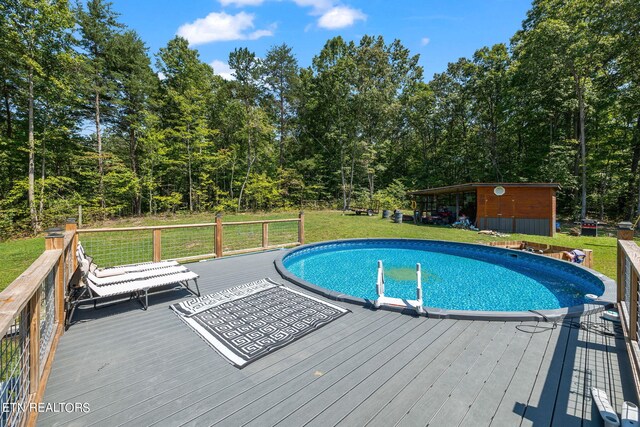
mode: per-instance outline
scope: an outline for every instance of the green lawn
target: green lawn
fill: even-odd
[[[377,217],[358,216],[334,211],[310,211],[305,214],[305,235],[307,243],[333,239],[371,237],[398,237],[447,240],[465,242],[481,242],[501,240],[526,240],[576,248],[588,248],[594,250],[595,269],[612,278],[616,277],[616,241],[614,237],[576,237],[560,234],[554,238],[513,234],[507,238],[498,238],[480,235],[475,232],[436,226],[418,226],[411,224],[395,224]],[[40,254],[44,248],[44,238],[36,238],[16,240],[0,243],[0,259],[4,260],[0,282],[0,289],[3,289],[33,262]],[[152,217],[132,218],[86,225],[85,227],[119,227],[170,224],[205,223],[214,221],[214,216],[202,214],[186,215],[182,214],[169,217]],[[257,219],[270,219],[291,218],[297,216],[297,212],[277,212],[279,213],[258,214],[225,215],[222,221],[245,221]]]
[[[0,258],[2,261],[2,267],[0,270],[0,290],[5,288],[31,264],[41,254],[44,249],[44,238],[38,237],[36,238],[14,240],[0,243]]]

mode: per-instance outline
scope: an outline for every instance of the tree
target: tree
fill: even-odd
[[[70,31],[73,24],[73,17],[67,1],[63,0],[52,1],[38,0],[27,2],[16,0],[7,0],[0,7],[0,13],[2,21],[1,27],[5,30],[6,44],[14,53],[13,58],[20,58],[15,64],[24,73],[24,77],[28,116],[27,144],[28,148],[28,199],[31,227],[34,233],[39,232],[40,226],[35,202],[35,164],[36,146],[34,125],[35,121],[35,104],[38,94],[34,92],[34,88],[38,81],[50,78],[49,83],[54,85],[59,83],[50,72],[55,69],[44,66],[46,60],[58,59],[67,53],[70,45],[71,37]],[[11,129],[10,109],[5,96],[5,102],[7,117],[7,132]]]
[[[101,208],[105,209],[104,186],[104,164],[101,123],[109,116],[111,107],[110,103],[114,97],[114,80],[112,71],[109,67],[109,58],[114,56],[108,51],[115,46],[113,39],[123,26],[117,22],[118,14],[112,10],[112,3],[101,0],[88,0],[85,11],[80,5],[78,9],[78,20],[81,36],[80,45],[84,50],[87,69],[85,76],[84,102],[90,117],[94,120],[97,145],[99,179],[98,194]]]
[[[292,119],[293,113],[292,104],[298,72],[298,64],[296,59],[292,52],[292,48],[285,44],[272,47],[267,53],[264,62],[264,66],[265,82],[269,92],[273,99],[278,131],[279,159],[279,166],[283,167],[285,160],[285,148],[289,124]]]
[[[116,34],[112,40],[113,46],[109,49],[108,68],[112,70],[114,79],[116,96],[113,102],[114,109],[113,130],[126,144],[126,150],[129,161],[129,167],[136,183],[136,191],[132,201],[133,212],[139,215],[142,211],[142,204],[140,158],[145,149],[141,145],[141,136],[150,131],[150,119],[151,101],[159,83],[157,77],[150,68],[150,61],[144,43],[134,31],[127,31],[123,34]]]
[[[474,100],[473,106],[474,116],[478,118],[479,131],[481,144],[487,146],[488,156],[498,182],[503,181],[503,168],[508,162],[502,165],[503,156],[510,151],[502,139],[503,129],[506,125],[506,120],[508,115],[507,92],[510,85],[508,73],[510,58],[505,44],[499,44],[489,48],[485,47],[475,52],[469,72],[471,76],[469,83],[471,93]]]
[[[606,23],[608,12],[610,8],[608,2],[601,4],[583,0],[562,1],[558,0],[537,0],[529,12],[522,31],[515,36],[516,47],[528,50],[535,60],[527,65],[542,67],[551,60],[559,61],[559,66],[553,66],[552,69],[561,69],[566,77],[571,79],[577,107],[577,124],[580,153],[581,185],[581,204],[580,217],[585,218],[587,214],[587,140],[586,135],[587,93],[597,75],[611,60],[613,38]],[[523,47],[516,46],[521,43]]]
[[[340,178],[340,187],[342,198],[342,210],[349,209],[353,188],[353,178],[355,174],[356,151],[355,124],[353,115],[354,103],[353,83],[355,66],[353,62],[353,51],[355,47],[352,43],[348,44],[340,37],[335,37],[326,43],[319,55],[313,58],[314,84],[314,108],[307,110],[314,122],[313,131],[317,136],[314,138],[324,150],[325,158],[329,163],[330,170],[336,170],[333,165],[337,162],[337,166]]]
[[[208,125],[208,105],[212,97],[214,88],[214,77],[212,68],[199,60],[197,51],[190,49],[187,40],[177,36],[168,43],[167,47],[161,48],[157,58],[157,67],[163,76],[160,83],[159,99],[161,103],[160,114],[164,131],[164,138],[168,143],[168,155],[173,165],[167,171],[171,177],[184,176],[181,171],[186,169],[188,207],[191,212],[195,209],[194,188],[194,152],[197,153],[208,144],[213,131]]]
[[[245,48],[239,48],[230,53],[229,64],[234,71],[235,80],[230,83],[234,97],[241,102],[243,109],[241,121],[244,125],[241,129],[242,140],[246,142],[246,172],[239,191],[237,209],[241,208],[243,195],[254,165],[258,158],[260,145],[270,131],[266,115],[259,106],[263,89],[261,79],[263,68],[261,61],[256,57],[254,53]]]

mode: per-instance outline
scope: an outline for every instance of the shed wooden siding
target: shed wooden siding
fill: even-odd
[[[505,195],[497,196],[493,193],[494,187],[477,187],[477,221],[479,226],[509,232],[517,232],[530,234],[555,235],[555,193],[556,189],[547,187],[527,187],[505,186]]]

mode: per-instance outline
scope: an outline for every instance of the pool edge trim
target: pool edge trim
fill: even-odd
[[[595,270],[580,265],[534,253],[526,252],[528,256],[539,256],[559,262],[565,262],[576,268],[583,269],[598,278],[604,286],[604,293],[592,303],[548,310],[512,311],[481,311],[445,309],[434,307],[424,307],[426,317],[441,319],[512,321],[558,321],[566,317],[570,318],[605,310],[615,305],[617,286],[615,281]],[[522,251],[473,243],[426,239],[396,238],[353,238],[326,241],[307,244],[283,251],[274,261],[275,268],[283,278],[303,288],[335,301],[344,302],[373,309],[375,308],[372,300],[333,291],[313,284],[291,273],[282,262],[283,258],[293,252],[327,244],[357,242],[376,240],[418,242],[425,241],[481,247],[499,251],[505,251],[522,254]],[[413,309],[384,306],[381,309],[419,316]]]

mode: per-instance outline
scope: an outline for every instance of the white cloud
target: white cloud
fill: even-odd
[[[243,12],[233,15],[227,14],[223,12],[217,13],[213,12],[203,18],[198,19],[191,23],[184,24],[178,28],[177,34],[187,39],[191,45],[196,45],[219,41],[244,40],[254,40],[263,37],[272,35],[275,28],[275,24],[267,29],[262,29],[255,31],[247,32],[255,27],[254,22],[255,15]]]
[[[301,7],[312,7],[312,14],[318,15],[332,8],[334,4],[334,0],[293,0],[295,4]]]
[[[430,38],[426,37],[423,37],[420,42],[422,46],[426,46],[430,42]]]
[[[336,6],[323,13],[321,17],[318,20],[318,26],[327,29],[337,29],[352,26],[357,20],[366,20],[367,16],[362,11],[345,6]]]
[[[249,6],[257,6],[261,5],[264,1],[265,0],[219,0],[220,4],[223,6],[228,6],[230,5],[238,7]]]
[[[213,68],[215,73],[221,77],[226,80],[235,80],[235,77],[233,75],[233,71],[228,64],[222,61],[218,60],[213,60],[210,64]]]

